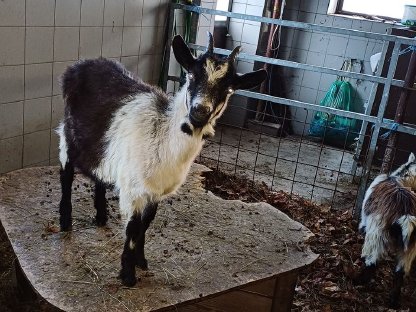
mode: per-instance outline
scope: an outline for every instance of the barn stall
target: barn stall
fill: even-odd
[[[66,68],[77,60],[101,56],[119,61],[131,72],[150,84],[157,85],[173,95],[183,82],[184,75],[170,50],[173,34],[181,34],[198,55],[206,50],[207,30],[214,34],[216,54],[227,55],[239,44],[244,48],[238,57],[237,72],[242,73],[261,68],[268,69],[268,80],[255,90],[236,92],[217,127],[216,136],[207,142],[196,162],[210,168],[223,178],[216,181],[211,190],[222,197],[232,197],[234,192],[243,200],[250,196],[235,189],[221,187],[226,179],[240,179],[271,194],[283,192],[306,201],[294,201],[298,208],[325,207],[334,215],[350,212],[357,217],[368,184],[379,171],[388,172],[402,164],[414,147],[415,122],[410,103],[415,74],[413,30],[396,22],[397,18],[369,18],[380,13],[352,14],[336,1],[201,1],[170,3],[166,1],[22,1],[2,1],[1,36],[5,43],[1,56],[0,173],[5,173],[2,188],[2,224],[19,262],[14,269],[20,285],[29,282],[38,294],[51,304],[66,310],[83,296],[96,298],[81,307],[135,310],[142,308],[147,310],[194,304],[194,309],[241,310],[242,304],[252,311],[251,303],[260,310],[287,310],[293,300],[294,282],[300,268],[312,262],[313,254],[298,247],[308,235],[293,236],[284,231],[293,231],[289,218],[287,224],[269,223],[260,237],[254,231],[248,235],[265,243],[276,243],[276,237],[267,236],[267,229],[276,234],[281,245],[273,247],[299,260],[298,252],[308,254],[294,268],[270,254],[261,255],[261,261],[248,257],[242,267],[253,275],[239,279],[237,272],[241,267],[231,269],[234,257],[229,243],[217,243],[230,258],[222,259],[225,270],[232,278],[204,289],[207,278],[223,276],[217,271],[196,269],[198,278],[182,288],[174,282],[189,280],[181,266],[174,263],[180,258],[193,273],[194,259],[181,250],[167,268],[160,261],[142,281],[147,287],[134,302],[134,289],[125,290],[117,287],[116,272],[122,236],[122,224],[117,219],[117,203],[113,202],[115,215],[107,233],[92,229],[87,224],[92,214],[91,193],[81,176],[76,202],[85,204],[78,208],[79,227],[71,236],[68,257],[75,256],[75,250],[91,250],[90,254],[81,256],[66,277],[50,270],[53,259],[46,259],[41,267],[33,267],[33,260],[62,252],[62,242],[69,238],[57,234],[58,169],[44,167],[58,165],[58,137],[54,131],[63,115],[64,106],[58,79]],[[166,226],[171,242],[149,239],[155,253],[151,262],[170,257],[170,248],[180,239],[187,240],[188,233],[175,230],[175,224],[188,224],[187,214],[202,216],[202,211],[188,211],[189,207],[202,205],[205,200],[202,196],[191,203],[180,197],[181,208],[162,207],[163,217],[157,217],[155,225],[159,231]],[[108,239],[115,246],[107,273],[91,266],[105,250]],[[203,227],[198,229],[201,242],[190,240],[190,246],[212,251],[213,239]],[[68,288],[66,297],[50,291],[58,281]],[[218,217],[196,225],[211,224],[226,232],[229,223],[218,225]],[[223,219],[240,218],[245,224],[247,215],[225,213]],[[251,245],[261,244],[257,240],[240,246],[249,256]],[[338,84],[344,87],[338,98],[329,92]],[[233,207],[233,202],[212,203],[210,207]],[[80,243],[94,243],[98,235],[100,244],[96,249]],[[40,171],[26,169],[8,174],[18,168],[41,167]],[[90,291],[93,285],[95,293],[77,293],[83,287]],[[28,207],[28,217],[17,210]],[[373,56],[378,54],[378,66],[374,67]],[[283,237],[291,237],[290,249]],[[302,292],[299,278],[296,293]],[[290,270],[297,273],[285,280]],[[253,207],[252,215],[262,214]],[[28,236],[17,235],[30,229]],[[83,275],[70,275],[84,269]],[[328,284],[329,297],[334,285]],[[264,290],[252,289],[256,283]],[[28,180],[33,189],[24,185]],[[42,240],[27,240],[27,236]],[[201,189],[199,185],[187,189]],[[268,196],[258,196],[259,201]],[[255,224],[266,222],[260,219]]]

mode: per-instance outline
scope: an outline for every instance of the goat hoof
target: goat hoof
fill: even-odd
[[[138,259],[136,265],[137,263],[137,266],[143,270],[148,270],[148,263],[146,259],[144,258],[140,259]]]
[[[102,227],[106,225],[107,223],[107,217],[100,217],[96,216],[94,221],[95,225],[99,226],[97,227]]]
[[[68,220],[61,220],[60,223],[60,231],[63,232],[71,231],[72,229],[72,220],[70,219]]]
[[[127,287],[133,287],[137,282],[137,280],[134,274],[127,274],[122,272],[124,271],[121,271],[119,277],[120,278],[123,285]]]
[[[392,309],[396,310],[400,308],[400,304],[398,299],[393,297],[389,299],[389,305],[388,305],[390,309]]]

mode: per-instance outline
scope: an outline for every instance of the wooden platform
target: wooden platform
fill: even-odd
[[[142,278],[135,288],[122,287],[118,278],[125,225],[118,214],[117,198],[112,193],[108,193],[110,219],[107,228],[98,228],[91,224],[95,213],[93,206],[93,188],[85,177],[77,175],[73,185],[73,232],[61,234],[58,227],[58,207],[60,198],[59,167],[46,167],[23,169],[0,177],[0,219],[10,240],[24,275],[37,293],[52,305],[66,311],[159,311],[163,310],[186,311],[288,311],[290,307],[297,275],[300,269],[312,263],[318,257],[303,243],[311,234],[307,229],[276,209],[264,203],[246,204],[239,201],[225,201],[204,190],[202,186],[200,172],[207,170],[204,166],[194,165],[187,182],[177,195],[161,203],[155,221],[148,230],[146,247],[149,270],[145,272],[138,269],[136,274]]]

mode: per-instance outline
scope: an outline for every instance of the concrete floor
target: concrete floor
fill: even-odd
[[[354,205],[358,186],[352,182],[353,178],[351,171],[353,160],[353,152],[319,144],[298,136],[272,137],[247,130],[222,126],[218,127],[215,138],[207,142],[201,153],[200,162],[211,166],[216,166],[223,171],[235,174],[266,183],[273,190],[281,190],[307,198],[317,203],[331,204],[333,208],[349,208]]]

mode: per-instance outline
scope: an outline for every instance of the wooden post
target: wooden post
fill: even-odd
[[[280,275],[279,274],[276,278],[274,293],[272,305],[271,312],[290,312],[292,306],[295,289],[298,275],[298,270],[293,270]]]
[[[22,300],[26,301],[32,301],[36,299],[37,299],[37,295],[30,283],[28,281],[17,259],[14,261],[13,270],[13,280],[16,291],[16,292]]]

